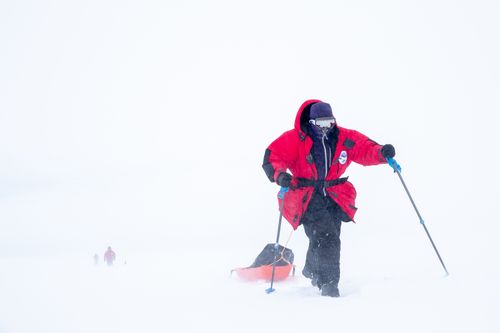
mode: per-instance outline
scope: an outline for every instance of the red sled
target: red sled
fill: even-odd
[[[251,266],[240,268],[236,268],[230,271],[232,272],[236,272],[239,277],[247,281],[257,281],[261,280],[270,281],[272,277],[273,264],[274,262],[275,268],[274,279],[275,281],[284,280],[290,276],[290,271],[294,277],[295,273],[295,265],[293,265],[294,255],[292,250],[279,245],[277,256],[276,253],[275,244],[267,244]]]

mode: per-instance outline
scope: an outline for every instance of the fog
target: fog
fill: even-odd
[[[499,330],[500,290],[494,280],[500,272],[496,202],[500,196],[496,149],[500,83],[499,6],[495,1],[253,1],[248,3],[229,1],[20,1],[0,2],[0,295],[0,332],[134,331],[265,330],[264,326],[290,330],[335,328],[437,331],[446,328],[465,332],[478,327],[482,333]],[[278,216],[277,185],[269,183],[261,167],[265,148],[284,131],[292,128],[296,112],[304,100],[314,98],[330,103],[340,126],[358,130],[378,142],[394,144],[407,183],[452,275],[446,278],[396,175],[387,165],[365,168],[353,164],[347,172],[358,191],[356,224],[343,224],[341,293],[347,296],[338,300],[321,298],[300,274],[279,285],[277,295],[264,295],[265,284],[247,284],[227,276],[231,268],[249,265],[265,244],[275,240]],[[299,227],[288,244],[294,251],[299,273],[305,258],[307,239]],[[118,253],[115,267],[93,266],[93,254],[101,256],[109,245]],[[300,305],[304,314],[280,327],[269,311],[281,306],[280,319],[290,315]],[[429,321],[409,324],[423,307]],[[394,321],[377,322],[391,311],[401,319]],[[286,223],[282,230],[284,240],[292,230]],[[99,314],[117,306],[109,318]],[[311,320],[338,313],[332,320]],[[364,318],[374,319],[363,323],[349,324]]]

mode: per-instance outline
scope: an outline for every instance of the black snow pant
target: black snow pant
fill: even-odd
[[[340,255],[341,243],[340,239],[341,225],[342,221],[349,221],[348,217],[334,201],[328,196],[324,197],[322,193],[315,191],[301,222],[302,223],[306,234],[309,239],[309,244],[304,268],[303,272],[306,277],[316,279],[320,289],[323,284],[332,283],[338,285],[340,274]]]

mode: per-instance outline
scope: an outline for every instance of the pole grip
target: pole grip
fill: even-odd
[[[388,164],[393,168],[394,172],[401,172],[401,167],[394,158],[386,158]]]
[[[283,201],[285,193],[288,192],[289,188],[287,187],[281,187],[278,195],[280,199],[282,199]]]

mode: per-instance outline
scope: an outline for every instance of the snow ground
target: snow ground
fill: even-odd
[[[249,283],[230,275],[231,268],[249,265],[265,244],[274,240],[277,215],[254,227],[267,230],[246,233],[237,219],[233,230],[224,225],[207,228],[207,233],[183,232],[181,227],[171,227],[172,237],[164,236],[161,245],[140,249],[133,245],[133,237],[120,241],[115,247],[118,257],[115,267],[94,266],[91,249],[86,252],[53,250],[53,253],[3,255],[1,259],[0,293],[2,294],[0,332],[135,332],[139,330],[149,332],[177,331],[182,332],[214,331],[227,332],[323,330],[325,326],[350,332],[375,331],[404,332],[495,332],[499,330],[500,288],[497,282],[499,269],[495,258],[500,251],[495,236],[478,230],[448,232],[445,228],[453,228],[453,220],[429,221],[428,226],[451,274],[446,277],[422,229],[411,213],[407,220],[383,223],[383,220],[343,225],[342,275],[340,286],[342,297],[338,299],[322,297],[300,273],[304,261],[306,238],[301,228],[293,234],[288,244],[296,254],[297,275],[275,285],[276,292],[270,295],[264,293],[269,284],[265,282]],[[64,200],[57,196],[47,196],[39,206],[52,207],[51,200]],[[282,243],[286,242],[292,228],[283,225]],[[127,199],[116,192],[112,197],[128,206]],[[71,216],[75,207],[70,206],[62,215]],[[37,209],[25,203],[24,208],[32,211]],[[96,197],[95,201],[102,201],[105,197]],[[194,222],[188,218],[181,223]]]
[[[232,1],[19,1],[0,1],[0,211],[0,333],[58,332],[244,332],[303,331],[376,332],[500,332],[500,296],[499,225],[497,209],[500,193],[497,147],[500,78],[499,5],[493,1],[458,2],[454,1],[253,1],[246,4]],[[291,128],[299,104],[312,97],[331,102],[340,125],[358,130],[383,143],[393,143],[407,183],[451,274],[446,278],[397,177],[385,166],[365,168],[352,165],[347,172],[358,191],[356,224],[343,224],[340,299],[323,298],[301,275],[307,240],[300,227],[287,244],[296,254],[297,276],[276,284],[276,293],[265,295],[266,283],[248,283],[229,276],[230,269],[251,264],[264,245],[275,240],[278,215],[275,185],[268,182],[260,166],[265,147],[282,132]],[[119,256],[115,267],[94,266],[92,256],[103,252],[110,244]],[[284,244],[291,230],[285,223],[281,236]]]
[[[210,259],[195,249],[182,253],[170,252],[133,256],[113,267],[92,266],[90,258],[78,260],[67,257],[2,259],[1,264],[4,269],[1,291],[2,332],[29,332],[35,329],[39,332],[135,332],[139,330],[149,332],[176,331],[180,332],[215,331],[223,332],[286,331],[297,332],[307,330],[339,329],[348,332],[361,332],[367,330],[391,332],[468,332],[497,332],[499,327],[497,314],[499,309],[497,274],[491,274],[483,267],[453,266],[452,276],[444,278],[436,265],[429,271],[387,269],[369,270],[345,270],[341,284],[342,298],[336,299],[322,297],[300,274],[276,285],[276,292],[270,295],[265,294],[268,283],[248,283],[228,276],[228,262],[236,261],[236,252],[229,261],[226,252],[209,251]]]

